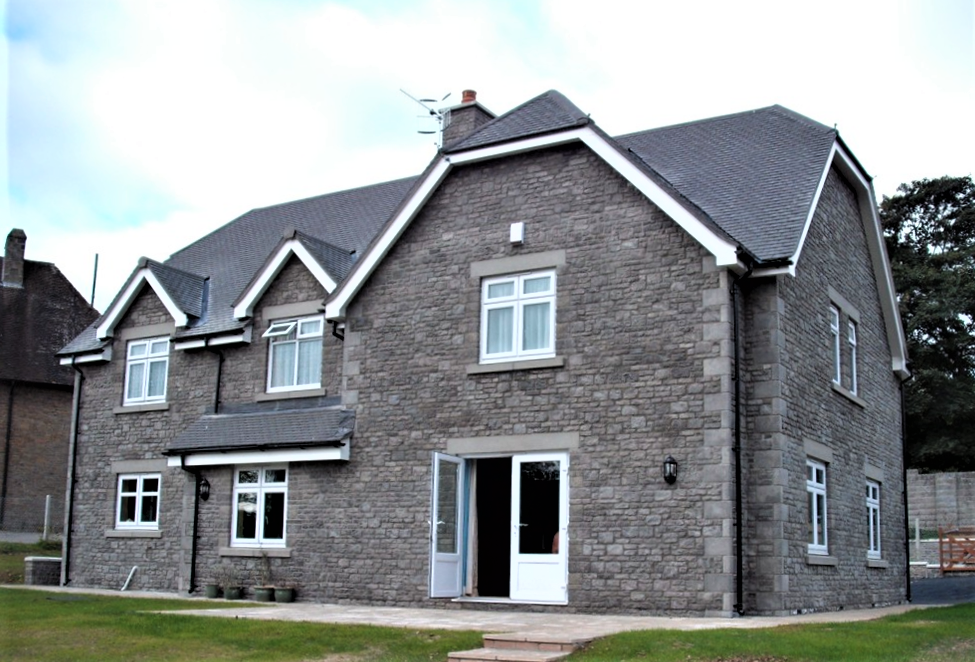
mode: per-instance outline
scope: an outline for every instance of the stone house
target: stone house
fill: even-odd
[[[44,526],[46,501],[50,495],[49,531],[61,531],[63,518],[74,371],[60,365],[56,354],[62,347],[99,316],[54,264],[25,259],[27,234],[21,229],[12,229],[7,236],[0,268],[0,437],[0,530],[41,533]]]
[[[294,583],[305,600],[375,604],[685,614],[777,614],[902,602],[906,594],[900,383],[908,376],[904,343],[869,177],[834,130],[779,106],[612,138],[559,92],[549,91],[496,118],[469,93],[452,112],[441,150],[420,176],[253,210],[161,262],[143,259],[104,315],[62,351],[62,361],[85,374],[73,456],[75,481],[65,580],[73,586],[118,586],[136,565],[133,587],[193,592],[222,565],[232,565],[253,585],[261,566],[270,563],[275,581]]]

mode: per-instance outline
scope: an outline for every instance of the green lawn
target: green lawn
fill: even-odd
[[[853,623],[817,624],[753,630],[718,630],[689,632],[664,630],[624,633],[596,641],[586,650],[571,656],[571,662],[681,661],[734,662],[824,662],[835,661],[876,662],[954,662],[975,661],[975,603],[950,607],[918,610],[877,620]]]
[[[394,662],[445,661],[449,651],[477,648],[482,644],[479,632],[418,631],[407,629],[216,618],[146,613],[158,610],[176,610],[202,607],[199,601],[160,599],[123,598],[0,588],[0,660],[7,662],[124,662],[173,661],[352,662],[380,660]],[[217,606],[236,607],[237,603],[207,603],[207,607]]]
[[[48,541],[31,544],[0,542],[0,584],[19,584],[24,582],[24,557],[29,556],[60,556],[62,547],[61,541]]]

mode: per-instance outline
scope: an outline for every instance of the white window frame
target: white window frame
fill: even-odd
[[[806,464],[807,474],[806,479],[808,519],[809,527],[808,554],[828,555],[828,515],[827,482],[827,465],[823,462],[807,457]],[[816,523],[822,521],[822,531],[817,530]]]
[[[870,559],[881,559],[881,486],[879,482],[868,479],[866,481],[866,499],[868,534],[868,546],[867,557]]]
[[[556,272],[552,269],[482,279],[481,298],[480,350],[480,363],[484,364],[555,357],[555,347],[556,295],[557,291]],[[523,318],[525,307],[542,303],[549,303],[548,330],[547,343],[541,347],[529,350],[523,348],[524,338]],[[512,347],[510,351],[488,352],[488,328],[490,311],[512,308]],[[545,292],[524,294],[524,286],[527,281],[546,277],[550,279],[550,287]],[[513,283],[513,294],[509,296],[488,297],[491,286],[502,284],[507,282]]]
[[[239,465],[234,467],[234,480],[231,529],[231,547],[266,548],[286,548],[287,532],[289,466],[285,465]],[[283,494],[283,511],[282,538],[266,539],[264,529],[266,498],[270,494]],[[238,506],[240,495],[246,493],[256,493],[256,523],[255,536],[251,538],[238,538],[238,517],[240,510]],[[257,483],[240,483],[241,472],[256,471],[258,476]],[[283,481],[267,481],[267,471],[281,470],[285,472]]]
[[[127,405],[165,402],[167,393],[170,339],[167,335],[162,337],[148,338],[129,341],[126,352],[126,359],[125,378],[123,388],[123,403]],[[152,367],[160,364],[164,366],[163,390],[161,394],[148,394],[149,382]],[[132,371],[137,366],[142,366],[143,370],[138,395],[130,398],[130,388],[132,381]],[[140,348],[144,348],[144,353],[137,353]],[[158,348],[161,344],[166,351]]]
[[[840,330],[840,311],[836,306],[830,306],[830,328],[832,347],[833,372],[832,379],[833,383],[840,386],[842,382],[841,371],[841,367],[842,363],[841,358]]]
[[[140,474],[130,473],[128,474],[119,474],[117,478],[117,489],[115,513],[115,528],[121,530],[158,530],[161,504],[161,473],[150,473]],[[125,521],[121,520],[123,498],[135,498],[135,505],[134,512],[135,516],[134,521]],[[145,499],[155,497],[156,506],[154,520],[143,520],[143,510],[146,503]],[[124,481],[136,480],[136,491],[123,491]],[[150,480],[156,480],[156,490],[146,489],[146,482]]]
[[[850,392],[856,395],[858,392],[857,353],[857,324],[852,319],[848,321],[848,328],[847,339],[850,350]]]
[[[315,389],[321,388],[321,354],[324,350],[323,343],[325,327],[324,315],[315,315],[306,317],[294,318],[272,322],[268,329],[261,337],[268,339],[267,380],[265,389],[268,393]],[[285,343],[294,344],[294,364],[290,383],[283,385],[273,386],[272,382],[274,374],[274,347]],[[300,348],[303,343],[316,342],[316,338],[320,348],[317,370],[318,378],[316,382],[305,384],[297,384],[300,367]],[[318,323],[318,332],[307,332],[304,327],[310,323]]]

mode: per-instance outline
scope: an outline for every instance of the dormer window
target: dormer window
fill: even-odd
[[[125,394],[124,401],[125,405],[164,402],[166,398],[166,386],[168,370],[169,347],[170,343],[168,337],[143,339],[129,342],[127,350]]]
[[[319,388],[321,384],[321,373],[324,320],[322,315],[304,318],[274,321],[262,337],[269,339],[267,392]]]

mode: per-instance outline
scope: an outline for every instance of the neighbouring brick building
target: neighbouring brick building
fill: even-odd
[[[60,365],[56,354],[62,347],[96,319],[98,314],[53,264],[25,259],[26,235],[22,229],[13,229],[6,238],[4,256],[0,261],[2,280],[0,284],[0,439],[0,530],[39,533],[44,523],[46,496],[51,495],[52,529],[62,528],[74,370]]]
[[[439,154],[420,176],[251,211],[161,262],[143,259],[105,314],[60,352],[84,374],[66,580],[73,586],[116,586],[138,565],[134,588],[192,591],[230,565],[252,586],[264,564],[307,599],[378,604],[461,606],[533,605],[554,610],[722,615],[848,608],[901,602],[906,590],[900,383],[907,376],[905,347],[869,177],[834,130],[778,106],[612,138],[562,95],[551,90],[496,118],[470,95],[454,110]]]

